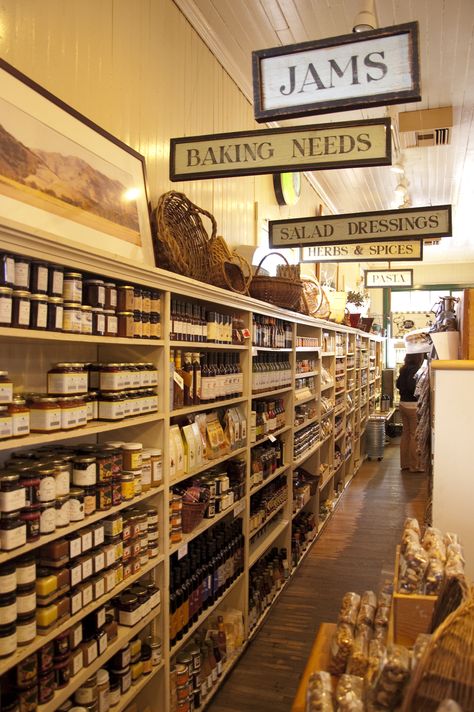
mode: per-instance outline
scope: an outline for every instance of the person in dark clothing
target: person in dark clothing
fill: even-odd
[[[416,380],[415,376],[424,360],[424,353],[418,354],[406,354],[403,365],[400,370],[399,376],[396,382],[396,386],[400,392],[400,403],[399,407],[402,421],[402,435],[400,449],[401,469],[413,472],[422,471],[419,465],[417,453],[416,440],[417,416],[417,397],[415,396]]]

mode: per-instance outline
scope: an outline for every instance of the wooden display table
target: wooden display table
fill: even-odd
[[[330,658],[330,649],[332,638],[336,628],[336,623],[322,623],[316,636],[304,671],[299,684],[297,692],[292,705],[291,712],[305,712],[306,692],[309,678],[312,672],[320,670],[328,670]]]

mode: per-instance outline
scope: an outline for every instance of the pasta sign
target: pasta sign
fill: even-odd
[[[402,269],[398,270],[365,270],[364,275],[365,288],[381,288],[404,287],[409,287],[413,286],[413,270],[409,269]]]
[[[374,106],[404,103],[421,100],[419,73],[418,42],[418,22],[413,22],[386,28],[286,46],[260,50],[253,53],[254,115],[259,122]]]

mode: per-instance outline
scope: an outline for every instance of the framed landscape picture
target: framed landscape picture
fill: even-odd
[[[143,156],[86,118],[4,61],[0,59],[0,225],[43,236],[53,241],[73,244],[87,251],[112,255],[118,259],[154,265],[146,185],[145,164]]]

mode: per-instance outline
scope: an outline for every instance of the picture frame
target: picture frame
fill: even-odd
[[[2,159],[0,163],[0,227],[40,236],[54,243],[66,244],[96,255],[113,256],[115,260],[155,265],[151,231],[144,157],[12,66],[0,58],[0,143]]]
[[[339,268],[338,263],[322,262],[318,264],[318,272],[317,276],[321,285],[329,287],[333,289],[337,290],[338,286],[338,274]]]

